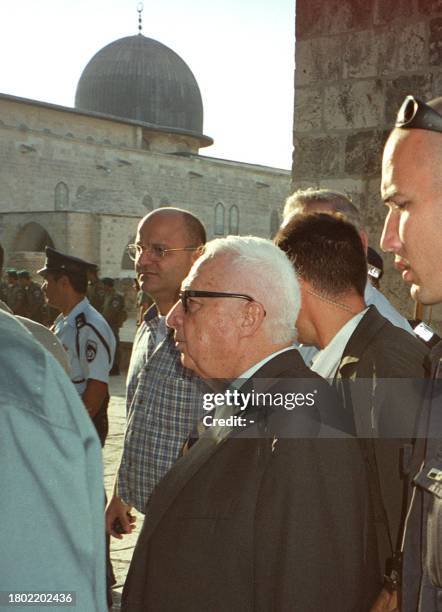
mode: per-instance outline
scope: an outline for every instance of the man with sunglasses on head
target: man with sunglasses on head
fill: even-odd
[[[383,156],[381,194],[388,211],[381,240],[382,250],[394,253],[395,267],[401,272],[403,280],[410,284],[411,297],[428,306],[442,302],[442,112],[442,97],[427,103],[408,95],[399,111],[395,125],[386,143]],[[442,471],[442,403],[440,382],[442,349],[440,343],[433,348],[431,355],[431,378],[425,410],[421,419],[419,436],[408,468],[413,478],[413,495],[407,519],[403,555],[402,612],[436,612],[442,610]]]
[[[129,255],[134,262],[140,288],[152,296],[154,303],[147,311],[135,337],[127,380],[127,426],[122,457],[115,483],[114,494],[106,509],[106,526],[109,533],[119,539],[134,528],[134,518],[129,514],[133,506],[143,514],[149,497],[155,485],[169,469],[177,458],[188,435],[201,415],[202,408],[198,388],[198,379],[193,372],[181,365],[179,352],[176,348],[172,336],[165,323],[165,317],[178,298],[181,282],[200,253],[200,248],[205,242],[206,236],[204,227],[197,217],[185,210],[168,207],[157,209],[146,216],[139,222],[135,243],[128,246]]]

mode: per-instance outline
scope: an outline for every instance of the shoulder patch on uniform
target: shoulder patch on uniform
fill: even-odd
[[[96,342],[92,340],[88,340],[86,344],[86,358],[88,362],[92,362],[95,359],[97,351],[97,344]]]

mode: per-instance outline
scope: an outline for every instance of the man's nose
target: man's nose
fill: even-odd
[[[397,252],[400,247],[400,242],[398,230],[399,226],[399,214],[393,210],[389,210],[384,222],[383,232],[381,236],[380,245],[381,249],[385,252]]]
[[[180,300],[178,300],[168,313],[166,319],[166,325],[170,328],[177,330],[180,325],[182,321],[183,312],[183,308]]]
[[[145,248],[147,249],[143,249],[137,260],[136,265],[141,266],[148,264],[150,264],[153,262],[157,262],[159,257],[155,257],[155,256],[150,248]]]

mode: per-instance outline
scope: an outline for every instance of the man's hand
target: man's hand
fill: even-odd
[[[369,612],[400,612],[398,601],[398,595],[397,591],[393,591],[391,594],[385,587],[381,592]]]
[[[118,496],[114,495],[108,504],[105,513],[105,524],[107,533],[118,539],[123,539],[123,534],[117,532],[114,528],[114,521],[118,518],[125,533],[131,533],[135,527],[136,517],[130,515],[131,506],[127,504]]]
[[[107,395],[108,389],[107,383],[92,379],[88,379],[86,388],[82,396],[83,403],[84,403],[91,419],[93,419],[100,409]]]

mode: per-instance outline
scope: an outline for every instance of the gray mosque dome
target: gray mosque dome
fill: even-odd
[[[162,127],[181,130],[199,135],[203,135],[203,107],[201,95],[196,79],[188,66],[172,49],[153,39],[138,34],[116,40],[98,51],[85,67],[78,83],[75,98],[75,107],[79,110],[97,112],[151,124],[156,127]]]

